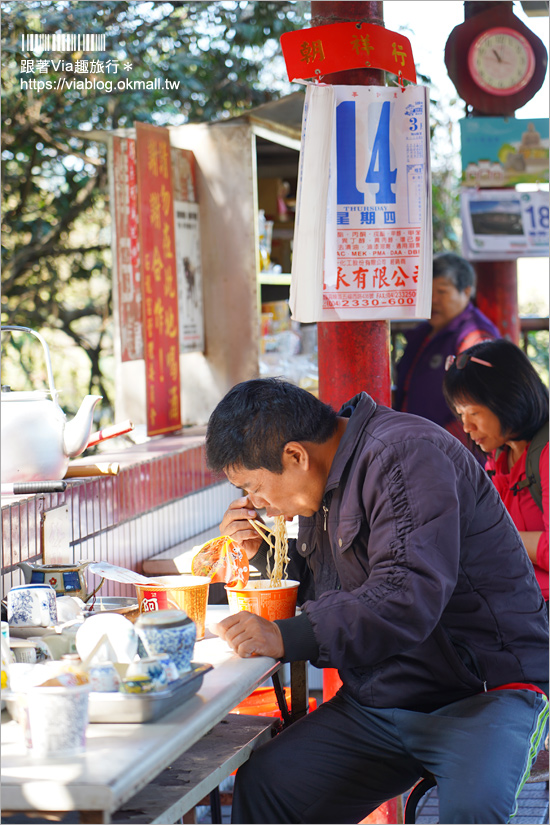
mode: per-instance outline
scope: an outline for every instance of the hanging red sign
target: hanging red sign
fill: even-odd
[[[379,25],[356,22],[344,22],[283,33],[280,39],[289,79],[321,79],[324,75],[356,68],[378,68],[392,73],[403,79],[416,83],[416,73],[410,41],[403,35],[386,29]]]
[[[181,424],[177,282],[170,140],[168,129],[136,122],[139,223],[146,379],[147,415],[147,435],[156,435],[180,429]]]

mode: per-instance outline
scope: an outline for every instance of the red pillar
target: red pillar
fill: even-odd
[[[319,397],[336,409],[360,391],[365,390],[379,403],[391,406],[390,333],[389,321],[351,321],[347,322],[324,322],[318,324]],[[354,2],[350,0],[311,0],[312,26],[327,25],[342,22],[360,22],[383,25],[383,2]],[[323,82],[341,85],[384,85],[383,71],[374,69],[355,69],[323,76]],[[363,821],[371,823],[394,823],[398,821],[400,798],[389,801],[374,811]],[[324,671],[323,688],[323,700],[330,698],[341,684],[336,670],[328,669]]]
[[[390,343],[389,321],[352,321],[348,322],[321,322],[318,326],[319,397],[337,410],[346,401],[362,390],[366,391],[379,403],[391,406]],[[360,22],[383,25],[383,2],[356,2],[349,0],[311,0],[312,26],[327,25],[342,22]],[[383,71],[374,69],[354,69],[323,76],[323,82],[341,85],[384,85]]]
[[[520,339],[520,326],[517,291],[517,260],[510,261],[483,261],[473,263],[477,276],[477,294],[476,303],[480,310],[492,320],[499,330],[502,336],[519,345]]]

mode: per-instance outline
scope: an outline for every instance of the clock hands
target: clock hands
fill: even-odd
[[[510,61],[504,60],[502,58],[496,50],[497,49],[491,49],[492,52],[496,58],[498,63],[503,65],[504,66],[510,65]]]

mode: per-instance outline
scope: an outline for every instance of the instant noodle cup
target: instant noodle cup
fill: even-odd
[[[282,580],[280,587],[271,587],[269,579],[263,580],[249,580],[245,588],[226,586],[230,612],[248,611],[271,621],[293,617],[295,614],[299,582],[292,580]]]
[[[156,577],[149,583],[134,584],[137,591],[140,613],[146,613],[159,610],[183,610],[196,626],[196,637],[198,641],[204,637],[206,612],[210,579],[205,576],[182,575]]]

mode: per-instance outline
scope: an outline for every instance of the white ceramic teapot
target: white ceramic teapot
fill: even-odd
[[[76,416],[69,423],[58,402],[58,393],[55,388],[48,346],[40,334],[29,328],[11,325],[2,325],[1,331],[15,331],[26,332],[36,337],[44,347],[49,387],[49,391],[34,391],[14,392],[7,386],[1,387],[1,482],[30,482],[62,479],[67,469],[70,458],[80,455],[86,448],[93,423],[93,411],[101,396],[89,395],[85,397]]]

